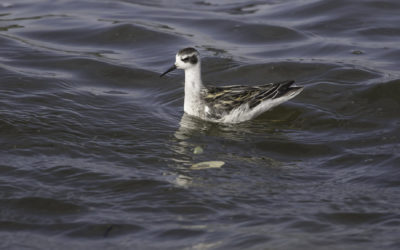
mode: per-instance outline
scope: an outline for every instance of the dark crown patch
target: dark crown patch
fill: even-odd
[[[182,49],[177,53],[180,55],[190,54],[194,53],[198,53],[197,50],[191,47],[189,47],[187,48]]]

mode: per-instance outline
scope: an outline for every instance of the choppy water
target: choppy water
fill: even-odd
[[[0,249],[400,249],[400,118],[400,2],[396,0],[219,1],[93,0],[12,0],[0,3]],[[158,75],[173,63],[176,51],[187,46],[195,46],[203,56],[204,80],[216,84],[256,84],[291,79],[306,87],[301,95],[254,120],[236,125],[218,125],[183,116],[183,72],[177,72],[162,80]],[[191,165],[204,161],[224,161],[225,165],[217,169],[192,170]]]

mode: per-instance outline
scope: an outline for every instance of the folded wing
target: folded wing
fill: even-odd
[[[248,104],[251,110],[264,101],[281,97],[289,94],[293,91],[303,87],[291,86],[294,82],[290,80],[281,82],[273,83],[257,86],[236,86],[215,87],[211,86],[203,93],[205,101],[210,109],[209,116],[215,119],[218,119],[232,110],[239,107],[244,104]]]

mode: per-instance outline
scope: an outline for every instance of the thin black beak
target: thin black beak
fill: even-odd
[[[174,70],[177,69],[176,65],[174,65],[171,67],[166,71],[159,76],[161,77]]]

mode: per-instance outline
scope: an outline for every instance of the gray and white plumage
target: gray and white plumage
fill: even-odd
[[[270,109],[298,95],[303,89],[303,87],[297,86],[291,86],[295,81],[285,81],[257,86],[239,86],[239,85],[219,87],[204,85],[201,78],[201,62],[199,52],[193,48],[184,48],[177,53],[175,64],[160,76],[160,77],[175,69],[183,69],[185,72],[185,87],[184,110],[187,114],[209,121],[227,123],[239,123],[256,117]]]

